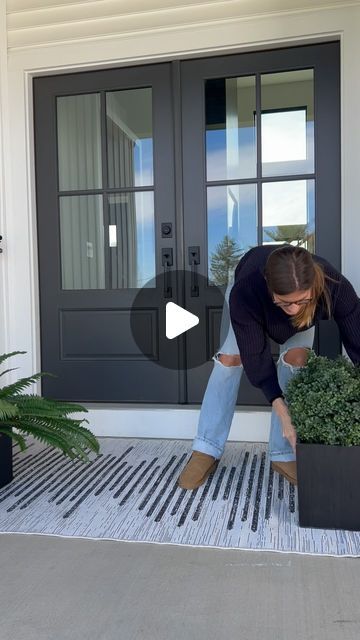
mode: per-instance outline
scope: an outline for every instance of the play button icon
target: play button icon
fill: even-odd
[[[173,371],[190,370],[211,362],[212,357],[219,345],[220,333],[227,335],[227,328],[230,322],[228,314],[223,319],[222,312],[224,301],[223,292],[216,284],[210,286],[207,277],[189,270],[173,270],[169,272],[164,270],[144,283],[143,287],[139,288],[131,302],[130,313],[130,333],[127,338],[127,346],[120,355],[131,362],[149,362],[149,366],[144,365],[144,370],[153,382],[149,373],[154,365]],[[119,333],[125,329],[128,309],[124,309],[119,326]],[[129,290],[129,299],[132,294]]]
[[[171,340],[182,334],[195,326],[199,323],[199,319],[196,315],[189,312],[180,306],[172,302],[168,302],[166,305],[166,337]]]

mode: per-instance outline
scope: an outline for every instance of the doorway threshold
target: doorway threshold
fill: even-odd
[[[200,405],[156,405],[114,404],[89,403],[84,405],[88,410],[86,417],[89,421],[89,427],[96,436],[187,439],[192,440],[196,433],[200,410]],[[240,406],[235,411],[228,439],[235,441],[267,442],[269,436],[271,407]]]

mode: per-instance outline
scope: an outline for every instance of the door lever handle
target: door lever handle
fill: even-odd
[[[190,292],[191,297],[199,297],[199,293],[198,276],[196,267],[200,264],[200,246],[193,246],[188,248],[189,260],[189,264],[191,267],[191,294]]]
[[[173,265],[173,248],[163,248],[161,253],[162,261],[162,265],[164,268],[164,298],[172,298],[171,273],[170,267],[174,266]]]

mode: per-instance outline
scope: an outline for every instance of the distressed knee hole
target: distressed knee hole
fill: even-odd
[[[293,366],[299,367],[303,367],[306,365],[310,349],[302,347],[292,348],[287,351],[284,356],[284,362],[285,362]]]
[[[225,366],[231,367],[232,366],[240,366],[241,364],[241,360],[240,355],[235,355],[221,354],[222,353],[218,354],[217,359]]]

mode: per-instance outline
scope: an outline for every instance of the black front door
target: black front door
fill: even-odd
[[[170,64],[162,65],[42,78],[34,81],[40,289],[42,368],[58,376],[44,379],[43,390],[49,396],[81,401],[178,402],[178,370],[159,367],[157,362],[170,357],[176,364],[178,357],[178,343],[165,339],[165,317],[158,311],[164,293],[154,278],[161,268],[162,249],[174,249],[175,235],[158,240],[162,221],[175,227],[174,154]],[[133,337],[130,320],[131,312],[142,338],[141,349]],[[135,296],[143,288],[142,307],[132,312]],[[172,282],[172,294],[177,297],[177,283]],[[176,265],[176,255],[173,251],[173,269]]]
[[[340,266],[339,75],[339,49],[336,43],[290,49],[44,78],[34,80],[42,368],[58,375],[43,381],[46,395],[80,401],[180,403],[200,403],[212,365],[211,357],[219,345],[222,295],[241,254],[252,246],[267,242],[294,242],[311,249]],[[165,301],[172,301],[200,317],[199,325],[173,341],[165,338]],[[318,332],[317,341],[321,353],[335,353],[340,348],[335,330],[327,325]],[[264,404],[264,398],[244,380],[238,403]],[[135,324],[139,340],[134,340],[132,330]],[[154,278],[167,271],[165,281]]]
[[[209,359],[217,347],[218,334],[214,335],[210,327],[219,327],[222,299],[217,290],[224,289],[240,256],[250,248],[259,244],[289,242],[300,245],[326,258],[340,269],[340,175],[339,44],[326,44],[189,61],[182,63],[183,174],[185,247],[192,245],[199,246],[202,258],[198,269],[209,282],[198,299],[191,297],[190,286],[186,286],[186,308],[202,315],[205,332],[189,332],[187,342],[190,354],[196,348],[203,348],[203,366],[188,371],[188,402],[200,402],[213,364]],[[340,345],[337,328],[333,323],[325,322],[316,333],[316,348],[323,354],[332,356],[339,352]],[[243,375],[238,404],[264,404],[262,393],[253,387]],[[272,344],[274,357],[279,349]]]

